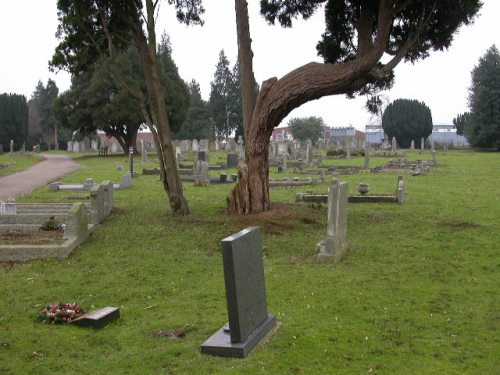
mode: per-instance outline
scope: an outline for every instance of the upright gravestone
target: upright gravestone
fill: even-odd
[[[118,149],[118,146],[116,142],[112,142],[111,146],[110,147],[110,153],[113,154],[117,153]]]
[[[400,176],[398,178],[398,183],[396,191],[396,198],[398,203],[403,204],[405,199],[404,182],[403,178],[404,177]]]
[[[364,163],[364,169],[369,169],[370,150],[368,149],[370,148],[365,148]]]
[[[318,261],[323,261],[332,260],[335,264],[341,259],[347,250],[347,214],[348,192],[348,184],[345,182],[340,183],[336,176],[332,181],[331,185],[328,191],[328,210],[327,239],[321,241],[317,244],[318,256]]]
[[[432,157],[433,166],[434,165],[436,165],[436,151],[434,150],[431,151]]]
[[[240,155],[238,156],[242,156],[243,150],[243,139],[241,135],[237,137],[239,138],[238,139],[236,147],[236,152]]]
[[[413,139],[411,142],[410,149],[413,150],[415,149],[415,143]]]
[[[227,168],[236,168],[238,164],[238,159],[239,155],[234,153],[228,153],[227,156]]]
[[[425,148],[425,140],[422,136],[421,141],[421,151],[423,152]]]
[[[26,151],[26,146],[24,141],[21,148],[21,153],[25,153]],[[56,145],[57,147],[57,144]]]
[[[199,150],[199,144],[197,140],[195,139],[193,139],[192,144],[192,151],[194,152],[198,152]]]
[[[87,137],[85,137],[83,141],[84,145],[83,153],[84,152],[89,152],[87,151],[91,150],[91,142],[89,138]]]
[[[435,149],[435,144],[433,139],[431,139],[431,151],[434,151]]]
[[[87,149],[84,141],[80,142],[79,148],[80,152],[87,152],[88,149]]]
[[[195,176],[195,185],[198,186],[205,186],[210,184],[210,180],[208,170],[208,163],[202,160],[198,160],[196,163]]]
[[[346,158],[349,159],[351,158],[351,154],[350,143],[348,140],[346,143]]]
[[[287,159],[288,155],[287,152],[284,152],[282,157],[283,159],[282,165],[282,169],[283,173],[286,173],[288,171],[287,166]]]
[[[393,137],[392,140],[391,150],[393,153],[396,152],[397,148],[397,142],[395,137]]]
[[[312,142],[309,140],[308,139],[306,146],[306,165],[309,166],[312,164],[313,154],[312,146]]]
[[[10,142],[10,153],[11,155],[14,151],[14,142],[12,139]]]
[[[73,144],[73,152],[75,153],[79,153],[80,151],[80,143],[78,141],[74,141]]]
[[[245,358],[277,325],[275,317],[267,312],[267,306],[260,227],[250,227],[222,240],[222,253],[228,315],[229,324],[218,331],[201,345],[201,353],[226,357]]]
[[[91,152],[97,152],[98,150],[98,144],[97,140],[93,139],[92,139],[90,144],[91,150]]]
[[[3,155],[4,153],[3,146],[0,142],[0,155]]]
[[[209,161],[207,159],[207,151],[203,151],[205,150],[201,151],[198,151],[198,156],[197,160],[201,161],[205,161],[205,162]]]
[[[67,152],[72,152],[73,150],[73,143],[72,141],[68,141],[67,144]]]
[[[146,147],[145,146],[143,141],[141,141],[142,143],[141,160],[143,164],[148,162],[148,152]]]
[[[134,175],[134,151],[133,147],[130,147],[129,150],[129,171],[132,178]]]

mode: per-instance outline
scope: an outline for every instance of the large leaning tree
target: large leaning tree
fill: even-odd
[[[379,90],[390,88],[394,80],[393,69],[402,61],[415,62],[428,56],[431,50],[443,50],[450,46],[454,33],[461,25],[470,23],[482,5],[479,0],[261,0],[261,13],[269,23],[274,24],[277,20],[283,27],[290,27],[294,18],[301,16],[306,19],[325,4],[326,31],[317,45],[318,54],[324,59],[324,63],[312,62],[299,67],[280,78],[273,77],[263,82],[259,94],[255,94],[255,81],[252,65],[252,55],[247,0],[235,0],[236,19],[243,104],[243,119],[245,134],[245,161],[239,164],[239,182],[227,198],[229,211],[244,214],[264,211],[270,209],[268,150],[269,140],[273,130],[292,110],[307,102],[329,95],[344,94],[348,96],[376,94]]]
[[[59,26],[56,34],[60,40],[50,63],[53,68],[67,69],[75,76],[89,69],[98,61],[105,61],[109,63],[113,77],[118,85],[128,90],[129,94],[139,100],[145,121],[153,134],[159,157],[161,179],[168,196],[172,213],[178,215],[188,215],[189,209],[175,163],[175,154],[171,140],[171,132],[168,116],[168,109],[164,99],[166,89],[161,83],[157,53],[155,26],[156,15],[159,5],[158,0],[133,0],[57,0]],[[131,43],[137,48],[146,85],[146,94],[128,84],[127,79],[113,68],[113,61],[118,52],[127,48]],[[202,24],[201,15],[204,11],[200,0],[167,0],[167,3],[175,7],[178,20],[187,24]]]

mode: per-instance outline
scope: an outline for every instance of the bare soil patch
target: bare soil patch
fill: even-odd
[[[467,229],[480,227],[480,225],[472,223],[462,222],[444,221],[440,223],[443,226],[452,227],[450,228],[459,229]]]
[[[19,229],[10,229],[5,231],[0,232],[0,243],[3,245],[44,245],[48,244],[53,245],[60,245],[64,242],[63,239],[63,232],[59,230],[47,231],[39,230],[35,232],[26,232]]]

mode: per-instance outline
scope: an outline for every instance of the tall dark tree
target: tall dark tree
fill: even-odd
[[[56,84],[52,79],[48,79],[47,83],[44,87],[43,82],[39,81],[33,93],[29,104],[34,106],[36,114],[31,128],[35,130],[34,136],[42,140],[43,142],[49,150],[53,147],[55,149],[59,149],[59,138],[58,134],[59,123],[54,114],[54,104],[59,94],[59,90]]]
[[[171,130],[168,117],[168,110],[165,100],[165,87],[161,84],[157,55],[157,46],[155,29],[156,13],[160,1],[152,0],[138,1],[132,0],[123,1],[104,0],[58,0],[58,17],[59,23],[57,35],[61,40],[51,61],[53,67],[65,68],[76,74],[91,68],[97,60],[108,59],[112,62],[118,50],[125,50],[128,45],[133,44],[138,49],[141,63],[141,69],[145,79],[147,94],[127,85],[126,78],[113,70],[113,77],[120,86],[128,90],[130,95],[138,99],[147,124],[155,137],[155,144],[159,154],[160,172],[162,182],[170,201],[170,206],[173,214],[184,215],[189,214],[189,209],[175,163],[175,154],[171,140]],[[200,0],[168,0],[168,4],[174,5],[178,20],[187,24],[202,24],[201,15],[204,11]]]
[[[485,55],[480,58],[478,65],[472,70],[472,83],[469,89],[469,106],[471,113],[465,124],[464,132],[469,142],[472,146],[486,148],[495,148],[500,149],[500,55],[498,49],[494,45],[488,49]]]
[[[426,139],[432,132],[433,125],[431,111],[424,103],[416,100],[402,99],[398,99],[388,105],[382,117],[382,125],[384,132],[390,140],[395,137],[399,146],[405,148],[409,148],[413,139],[419,147],[422,138]]]
[[[3,93],[5,94],[0,94],[0,144],[2,144],[4,150],[9,150],[10,146],[10,141],[14,140],[14,146],[16,150],[20,149],[27,137],[28,133],[28,106],[25,96],[21,95]]]
[[[209,138],[209,120],[208,103],[203,100],[202,98],[199,84],[194,79],[189,83],[190,101],[190,106],[187,114],[187,118],[183,125],[178,132],[176,138],[179,139],[199,139]]]
[[[213,81],[211,83],[211,89],[209,101],[209,107],[211,116],[215,129],[217,138],[227,139],[232,132],[237,126],[234,120],[234,115],[232,112],[234,106],[231,102],[231,95],[233,90],[233,76],[230,67],[230,63],[222,49],[219,54],[219,59],[217,63]]]
[[[326,125],[321,117],[309,116],[310,117],[298,118],[293,118],[289,120],[288,125],[291,129],[293,137],[298,140],[302,142],[306,142],[307,140],[311,140],[313,144],[317,143],[319,139],[323,138]]]
[[[261,13],[269,23],[274,24],[277,20],[282,26],[290,27],[294,18],[300,16],[306,19],[325,3],[326,30],[317,46],[318,52],[323,58],[325,63],[312,62],[297,68],[279,79],[274,77],[263,82],[259,95],[255,96],[255,81],[252,65],[253,57],[246,0],[235,0],[237,32],[242,88],[244,126],[246,138],[245,163],[240,163],[238,183],[228,198],[228,207],[231,212],[244,213],[258,212],[270,209],[268,151],[269,140],[273,130],[291,111],[305,103],[328,95],[345,94],[351,97],[357,94],[376,94],[379,90],[391,87],[394,78],[393,69],[402,61],[415,62],[428,56],[431,50],[443,50],[450,46],[455,31],[462,25],[471,23],[482,3],[477,0],[261,0]],[[382,60],[383,55],[392,57]]]
[[[466,124],[470,117],[470,112],[466,112],[462,114],[458,114],[453,120],[453,123],[456,129],[457,135],[464,135],[464,131]]]
[[[73,76],[71,89],[60,96],[56,103],[57,116],[65,127],[79,131],[84,134],[90,134],[98,130],[104,131],[106,135],[115,137],[126,154],[131,146],[137,152],[136,140],[138,131],[145,122],[140,101],[120,85],[116,84],[108,64],[102,64],[96,63],[92,70]],[[187,86],[180,77],[176,66],[171,57],[171,48],[166,33],[158,47],[158,55],[161,81],[167,87],[165,99],[168,110],[168,117],[173,131],[177,131],[185,120],[189,103]],[[133,87],[145,94],[146,90],[138,53],[134,46],[130,46],[127,51],[119,53],[115,60],[113,70],[126,78],[128,87]]]
[[[231,120],[232,123],[235,124],[235,136],[236,140],[241,135],[244,139],[243,118],[242,104],[241,89],[241,79],[239,69],[239,63],[237,60],[233,67],[232,72],[232,79],[229,91],[229,108]]]

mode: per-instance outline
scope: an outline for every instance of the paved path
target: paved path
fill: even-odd
[[[38,187],[49,183],[66,174],[74,171],[80,168],[81,166],[68,157],[63,155],[47,154],[42,154],[45,160],[36,164],[28,169],[17,173],[0,178],[0,200],[6,201],[7,199],[25,195],[32,191]]]

